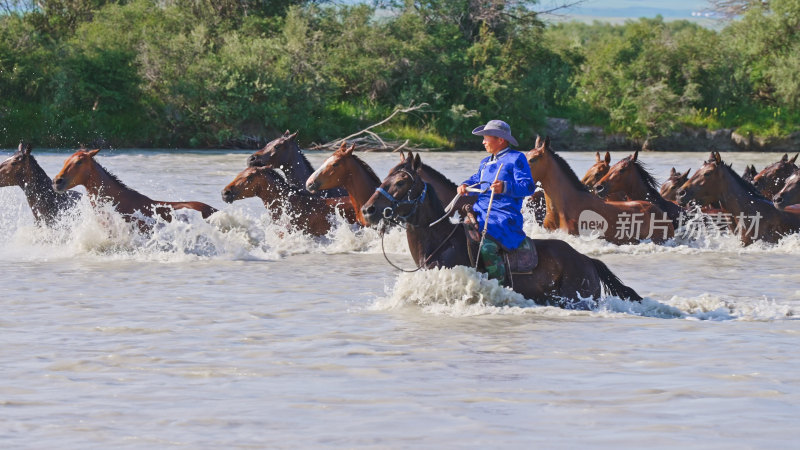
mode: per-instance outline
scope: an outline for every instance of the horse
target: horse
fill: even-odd
[[[682,173],[677,172],[673,166],[668,178],[661,186],[659,193],[664,199],[677,204],[677,194],[681,187],[688,179],[691,169],[688,169],[686,172]]]
[[[800,230],[800,211],[788,212],[778,210],[756,187],[745,180],[728,165],[724,164],[719,152],[712,152],[708,161],[687,181],[682,185],[678,195],[679,204],[687,205],[691,200],[703,205],[718,201],[724,213],[727,213],[728,228],[740,237],[744,245],[751,245],[756,239],[774,243],[784,236]]]
[[[561,229],[571,234],[584,236],[596,234],[613,243],[635,243],[649,238],[658,244],[674,236],[674,227],[672,222],[658,206],[645,201],[606,202],[592,193],[578,178],[567,162],[551,149],[549,137],[543,141],[537,137],[536,146],[526,154],[534,178],[542,183],[547,205],[547,213],[543,225],[545,229],[552,230]]]
[[[101,149],[94,150],[79,150],[66,159],[63,167],[53,180],[52,185],[56,192],[63,192],[77,185],[84,185],[93,205],[98,199],[109,198],[113,201],[115,209],[124,216],[126,220],[132,221],[136,212],[151,218],[154,214],[171,222],[173,210],[190,209],[199,211],[203,218],[207,218],[218,210],[209,205],[196,201],[176,202],[154,200],[128,187],[115,176],[103,167],[93,158]]]
[[[29,144],[25,145],[21,142],[16,152],[0,164],[0,187],[17,185],[22,189],[37,224],[42,224],[50,226],[54,225],[60,215],[75,206],[82,196],[78,191],[56,192],[53,188],[52,181],[35,159],[31,153],[33,147]]]
[[[332,226],[328,218],[338,210],[351,224],[356,222],[356,215],[353,206],[347,199],[335,198],[326,198],[311,193],[305,190],[299,190],[291,186],[273,169],[265,167],[250,167],[239,173],[222,191],[222,200],[228,203],[251,197],[257,197],[261,199],[264,205],[271,213],[274,221],[278,221],[286,206],[286,211],[291,218],[290,223],[297,229],[305,232],[314,236],[322,236],[327,234]]]
[[[783,210],[792,205],[796,205],[800,204],[800,168],[787,178],[785,183],[781,190],[773,197],[773,201],[776,207]]]
[[[442,221],[432,224],[445,213],[433,186],[422,179],[420,172],[422,163],[418,155],[403,160],[392,169],[376,191],[362,208],[363,216],[374,226],[385,220],[404,222],[410,251],[416,264],[421,268],[473,266],[463,225]],[[581,300],[588,298],[600,299],[604,287],[612,295],[640,302],[641,297],[631,288],[623,284],[602,261],[585,256],[563,241],[554,239],[532,240],[538,254],[538,264],[530,273],[510,275],[514,290],[541,305],[556,305],[564,307],[585,307]],[[476,245],[473,253],[478,254]]]
[[[754,165],[747,165],[742,175],[742,178],[746,181],[753,183],[755,177],[758,173]]]
[[[788,177],[792,175],[798,168],[795,163],[800,153],[789,159],[788,154],[784,154],[780,160],[766,167],[753,178],[753,183],[766,198],[771,199],[778,193],[784,185]]]
[[[596,161],[588,170],[581,180],[581,182],[592,190],[593,190],[595,185],[609,172],[611,158],[609,152],[605,152],[605,157],[601,159],[599,152],[596,152]]]
[[[665,212],[672,221],[675,228],[680,226],[680,217],[685,211],[676,204],[663,198],[658,189],[658,182],[638,158],[638,150],[631,155],[619,161],[609,168],[608,172],[594,187],[595,194],[604,199],[623,200],[643,200],[653,203]]]
[[[307,180],[305,185],[309,192],[319,192],[323,190],[342,187],[347,191],[359,222],[364,226],[369,226],[361,213],[361,208],[379,185],[381,181],[370,166],[353,153],[356,144],[348,145],[343,141],[339,149],[326,159],[323,163]],[[439,172],[424,163],[420,169],[421,175],[425,181],[433,185],[440,201],[445,204],[449,203],[456,195],[458,186]],[[406,156],[401,152],[401,160],[405,160]],[[473,197],[468,200],[475,201]]]
[[[291,133],[287,130],[283,135],[269,142],[261,149],[251,155],[247,161],[247,167],[265,167],[282,170],[288,183],[298,190],[304,189],[308,178],[314,171],[313,167],[301,150],[297,142],[297,132]],[[339,188],[320,190],[319,194],[325,197],[347,197],[348,193]]]

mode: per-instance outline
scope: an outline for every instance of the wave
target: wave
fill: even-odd
[[[471,268],[459,266],[451,269],[434,269],[410,273],[402,273],[396,279],[394,285],[386,288],[386,295],[375,299],[369,307],[373,310],[392,310],[404,308],[419,308],[426,314],[465,317],[485,315],[531,315],[547,317],[591,316],[604,317],[623,317],[628,316],[668,319],[725,321],[737,320],[746,321],[762,321],[794,319],[797,313],[792,306],[765,298],[753,300],[735,299],[705,293],[693,298],[674,296],[662,300],[646,297],[640,302],[633,302],[610,296],[600,299],[589,311],[563,309],[556,307],[539,305]]]

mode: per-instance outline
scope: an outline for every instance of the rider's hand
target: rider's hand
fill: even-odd
[[[492,183],[491,187],[492,191],[496,194],[502,194],[505,188],[505,182],[501,180],[497,180]]]
[[[467,186],[464,184],[463,184],[459,186],[458,185],[457,192],[460,195],[466,195],[467,193]]]

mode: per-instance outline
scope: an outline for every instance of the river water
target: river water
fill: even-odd
[[[248,152],[115,150],[102,152],[95,158],[129,186],[160,200],[202,200],[222,210],[207,221],[187,212],[178,222],[156,224],[153,235],[141,235],[107,207],[91,208],[86,200],[55,230],[37,228],[19,187],[0,188],[0,261],[2,265],[0,336],[0,443],[7,448],[75,448],[452,447],[643,448],[797,448],[795,433],[800,425],[799,280],[800,235],[790,236],[775,245],[742,246],[732,237],[711,235],[667,243],[619,246],[541,230],[528,214],[526,229],[530,236],[565,239],[580,251],[603,260],[622,280],[647,298],[639,305],[608,297],[592,312],[539,307],[464,268],[401,275],[384,260],[378,233],[342,224],[322,239],[284,231],[255,199],[223,204],[219,191],[244,167]],[[485,152],[423,153],[423,160],[458,182],[468,176]],[[697,169],[707,153],[646,153],[639,156],[662,181],[672,167]],[[386,235],[387,255],[398,265],[413,268],[401,230]],[[739,153],[722,155],[739,172],[749,163],[760,169],[781,155]],[[49,175],[57,173],[70,151],[33,151]],[[362,154],[381,177],[399,160],[396,154]],[[594,153],[561,153],[581,177],[594,160]],[[328,155],[309,151],[309,159],[316,168]],[[614,162],[627,154],[611,152]]]

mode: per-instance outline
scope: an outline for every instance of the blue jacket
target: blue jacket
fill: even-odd
[[[487,232],[498,242],[508,249],[515,249],[521,244],[525,237],[523,230],[523,217],[521,211],[523,198],[532,195],[536,188],[527,159],[522,152],[506,148],[496,155],[484,158],[477,173],[468,178],[463,184],[471,185],[483,181],[489,182],[478,186],[482,189],[487,188],[494,180],[498,168],[502,163],[502,168],[497,179],[505,183],[504,191],[500,194],[495,194],[489,217],[489,224]],[[485,219],[491,194],[491,189],[480,195],[473,208],[481,230],[485,225]]]

